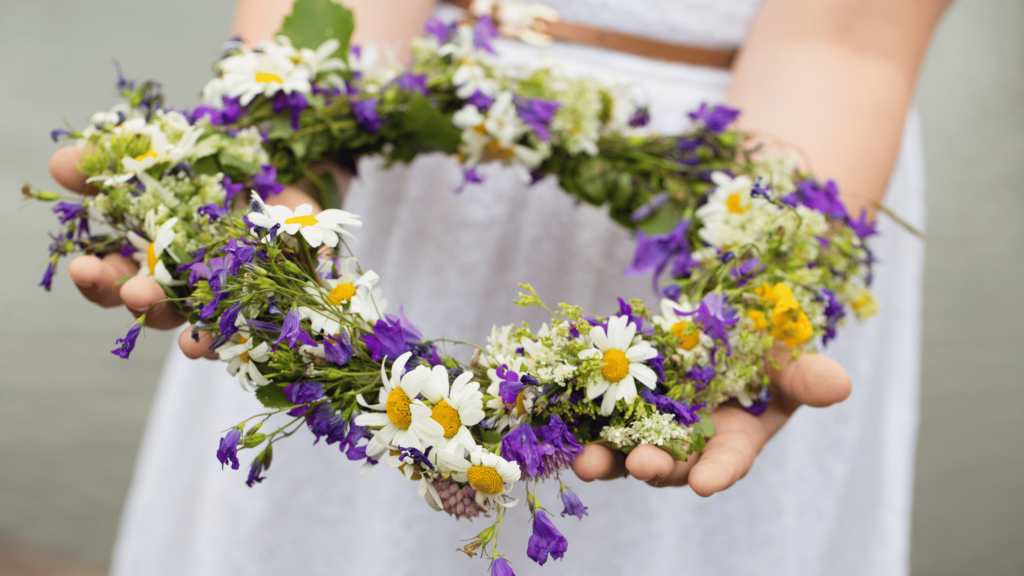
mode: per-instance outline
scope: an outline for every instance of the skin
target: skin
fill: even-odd
[[[766,0],[735,64],[727,101],[743,110],[741,127],[761,136],[767,150],[780,144],[800,151],[804,167],[839,181],[843,198],[854,215],[863,208],[873,213],[874,202],[881,201],[897,157],[905,116],[927,42],[948,0]],[[703,452],[679,463],[657,446],[639,446],[626,458],[600,445],[589,445],[572,467],[583,481],[620,478],[627,472],[635,478],[657,487],[689,485],[696,494],[706,497],[731,486],[748,473],[760,451],[800,406],[826,407],[846,399],[852,391],[851,379],[838,363],[822,356],[805,355],[794,362],[788,361],[789,351],[781,344],[771,353],[780,369],[769,368],[773,396],[767,411],[755,417],[730,402],[711,414],[717,431]],[[123,304],[136,316],[146,311],[148,327],[171,330],[185,321],[161,300],[164,293],[151,277],[135,277],[118,287],[116,281],[138,269],[134,262],[113,254],[103,259],[83,255],[69,262],[68,274],[86,299],[107,308]],[[428,0],[390,0],[385,7],[373,0],[345,0],[358,15],[354,41],[389,47],[400,61],[408,58],[408,40],[419,34],[435,3]],[[232,31],[251,45],[270,38],[290,10],[291,0],[239,0]],[[71,146],[55,152],[49,165],[55,181],[71,191],[92,194],[77,168],[83,151]],[[307,202],[317,206],[310,196],[308,182],[287,187],[273,202],[293,207]],[[187,327],[178,339],[182,350],[189,358],[210,357],[208,333],[194,343]],[[324,166],[340,179],[345,178],[336,167]]]

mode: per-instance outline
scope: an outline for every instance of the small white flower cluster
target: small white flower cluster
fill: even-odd
[[[546,322],[536,334],[536,340],[526,337],[519,339],[526,356],[525,368],[542,383],[551,383],[563,386],[573,377],[578,369],[574,361],[572,348],[574,344],[578,344],[581,340],[571,337],[569,324],[565,322],[555,322],[550,328]]]
[[[600,433],[601,438],[617,448],[626,448],[646,444],[661,446],[667,442],[678,439],[685,441],[689,439],[689,433],[687,429],[679,425],[671,414],[657,413],[633,421],[627,426],[605,426]]]
[[[224,97],[238,98],[241,105],[245,106],[261,95],[269,99],[279,93],[289,94],[296,92],[306,95],[312,94],[312,84],[322,72],[324,84],[344,88],[344,81],[334,72],[345,68],[344,62],[332,55],[341,47],[337,39],[329,39],[315,50],[305,48],[297,50],[286,36],[277,36],[274,41],[263,41],[253,50],[240,43],[232,42],[228,47],[233,53],[218,62],[216,68],[222,75],[207,82],[202,91],[203,99],[207,104],[218,107],[222,105]]]

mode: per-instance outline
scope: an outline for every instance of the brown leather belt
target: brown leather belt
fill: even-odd
[[[729,69],[736,54],[736,50],[718,50],[659,41],[639,36],[562,21],[556,10],[544,4],[489,0],[445,0],[449,3],[465,9],[474,20],[485,15],[489,16],[502,36],[517,39],[533,45],[544,46],[556,41],[567,41],[622,52],[648,58],[704,66]]]

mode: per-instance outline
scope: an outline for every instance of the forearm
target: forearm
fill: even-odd
[[[435,0],[344,0],[343,4],[355,12],[356,20],[353,44],[376,44],[383,49],[394,48],[399,52],[395,55],[401,58],[408,54],[409,41],[422,33],[422,28],[434,7]],[[238,0],[231,34],[241,36],[245,42],[251,46],[261,41],[270,39],[279,28],[285,16],[290,13],[293,0]]]
[[[943,0],[767,0],[736,63],[728,101],[743,110],[740,123],[746,129],[794,146],[817,175],[836,179],[852,214],[882,199],[898,153],[906,113],[912,98],[917,72],[932,30],[947,3]]]

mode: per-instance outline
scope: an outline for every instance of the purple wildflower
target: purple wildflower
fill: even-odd
[[[323,342],[326,360],[338,366],[343,366],[350,360],[353,355],[354,351],[349,334],[344,331],[335,336],[326,336]]]
[[[477,107],[480,111],[484,111],[490,108],[494,101],[494,98],[483,93],[479,90],[476,90],[466,101],[466,103]]]
[[[237,319],[242,308],[242,303],[237,303],[229,307],[221,316],[219,320],[218,325],[222,337],[229,338],[239,331],[236,325]]]
[[[826,299],[826,306],[824,312],[827,322],[827,330],[822,340],[823,346],[836,337],[836,330],[838,323],[845,315],[845,310],[833,292],[823,287],[820,294]]]
[[[345,438],[345,420],[340,415],[335,415],[333,407],[327,401],[316,405],[308,411],[306,418],[306,424],[315,437],[314,446],[322,437],[327,436],[329,444]],[[305,408],[299,408],[289,411],[289,415],[302,415],[296,413]]]
[[[137,339],[141,330],[141,324],[144,320],[144,316],[130,327],[125,337],[117,339],[115,343],[119,347],[111,351],[111,353],[123,359],[128,359],[136,344]]]
[[[490,576],[515,576],[515,575],[508,561],[503,557],[499,557],[493,560],[491,567]]]
[[[687,374],[687,376],[697,382],[694,387],[699,390],[704,389],[710,382],[716,374],[715,370],[713,366],[703,366],[693,365]]]
[[[56,204],[52,209],[53,213],[57,215],[60,224],[66,224],[71,221],[81,217],[85,214],[84,209],[84,205],[81,203],[77,203],[61,201]]]
[[[527,555],[541,566],[547,561],[549,555],[555,559],[561,559],[566,551],[568,546],[567,540],[555,527],[544,511],[539,509],[535,511],[533,525],[533,533],[529,539]]]
[[[638,277],[652,272],[652,283],[655,293],[659,293],[658,282],[660,275],[672,260],[672,276],[677,277],[685,277],[696,265],[691,256],[689,243],[686,236],[690,221],[684,218],[669,234],[647,236],[642,230],[637,232],[636,247],[632,264],[622,271],[625,276]]]
[[[839,197],[840,192],[835,180],[827,180],[824,186],[812,179],[798,182],[796,196],[804,206],[836,218],[846,219],[848,215],[845,205]]]
[[[456,30],[457,26],[456,22],[445,23],[436,16],[431,16],[423,27],[425,31],[436,39],[439,44],[443,45],[448,41],[452,33]]]
[[[753,403],[749,406],[745,406],[744,409],[749,413],[756,416],[761,414],[766,410],[769,405],[771,396],[770,391],[768,388],[762,390],[757,398],[753,399]]]
[[[518,462],[524,477],[537,477],[545,473],[543,454],[534,431],[528,422],[523,422],[513,430],[509,432],[502,438],[501,447],[501,455],[505,460]]]
[[[728,328],[733,326],[739,321],[735,309],[728,304],[721,293],[715,291],[705,296],[694,315],[694,319],[702,324],[705,332],[715,338],[722,340],[728,340]]]
[[[629,126],[636,128],[646,126],[650,120],[649,108],[646,106],[638,106],[630,118],[629,122]]]
[[[53,141],[56,142],[62,137],[69,136],[73,134],[70,130],[58,128],[51,131],[50,136]]]
[[[459,186],[454,191],[455,194],[461,194],[470,183],[482,183],[484,180],[483,176],[478,173],[476,166],[463,170],[463,179]]]
[[[525,389],[525,385],[517,372],[510,370],[506,364],[502,364],[496,371],[496,375],[504,380],[499,385],[499,395],[506,406],[514,406],[519,394]]]
[[[406,340],[401,322],[381,319],[375,323],[372,334],[363,334],[362,338],[369,351],[374,362],[380,362],[386,357],[393,360],[412,348]]]
[[[425,452],[413,447],[403,447],[399,446],[400,453],[398,460],[404,462],[407,457],[418,467],[425,465],[431,470],[435,470],[436,468],[429,458],[429,453],[433,447],[428,447]]]
[[[49,261],[39,285],[49,292],[52,288],[52,282],[56,272],[56,266],[54,261]]]
[[[299,343],[315,347],[317,344],[301,326],[301,317],[298,311],[293,309],[286,314],[282,326],[279,338],[273,342],[276,350],[279,345],[283,342],[287,342],[289,348],[296,348]]]
[[[689,427],[701,419],[696,415],[696,411],[704,406],[703,404],[691,406],[683,402],[678,401],[664,395],[658,394],[644,387],[640,392],[641,397],[648,403],[654,405],[662,412],[675,415],[675,422]]]
[[[534,431],[538,439],[543,456],[544,474],[556,474],[561,470],[569,467],[575,460],[577,456],[583,453],[584,447],[580,445],[577,438],[557,415],[551,415],[548,424],[537,427]]]
[[[491,41],[499,35],[490,17],[486,15],[482,15],[477,21],[472,30],[474,47],[486,51],[492,54],[497,54],[491,45]]]
[[[301,92],[295,91],[286,94],[284,91],[277,93],[273,98],[273,109],[274,113],[279,113],[288,110],[291,114],[291,128],[296,132],[299,128],[299,123],[301,112],[309,106],[307,99]]]
[[[385,122],[377,113],[376,108],[378,101],[377,99],[369,98],[371,99],[357,100],[351,102],[352,111],[358,124],[365,129],[371,132],[376,132],[382,128]]]
[[[576,494],[571,490],[563,486],[560,494],[564,507],[561,516],[572,515],[577,517],[581,520],[584,515],[588,515],[588,508],[584,506]]]
[[[730,269],[730,275],[735,279],[737,287],[741,287],[747,284],[755,274],[759,273],[766,267],[762,265],[758,268],[760,262],[758,258],[753,258],[743,262],[740,266]]]
[[[650,217],[663,205],[668,201],[670,197],[667,193],[662,192],[656,195],[639,207],[630,214],[630,220],[633,222],[640,222]]]
[[[201,206],[197,209],[197,213],[201,216],[207,216],[210,222],[216,222],[217,220],[226,216],[227,210],[216,204],[211,203],[206,205]]]
[[[677,303],[682,293],[681,287],[677,284],[671,284],[662,289],[662,295],[667,298]]]
[[[253,176],[251,183],[252,187],[259,195],[264,200],[273,195],[278,194],[284,190],[284,186],[276,181],[277,171],[275,167],[271,165],[262,165],[260,173]]]
[[[270,462],[270,452],[265,451],[253,461],[249,471],[246,483],[248,487],[252,487],[255,484],[264,481],[266,477],[259,474],[269,468]]]
[[[424,95],[428,94],[427,81],[427,76],[424,74],[416,74],[409,72],[411,73],[405,73],[398,77],[397,82],[398,86],[403,90],[413,92],[418,92]]]
[[[207,249],[206,247],[202,247],[195,255],[193,261],[178,266],[176,270],[180,273],[185,271],[189,271],[189,287],[192,288],[197,280],[201,277],[209,277],[211,271],[208,265],[202,261]]]
[[[242,430],[233,427],[220,441],[217,453],[217,459],[222,464],[222,468],[230,462],[230,465],[233,470],[239,469],[239,462],[237,456],[237,446],[242,434]]]
[[[531,99],[515,96],[514,101],[515,107],[518,115],[534,132],[542,141],[547,141],[550,136],[548,127],[552,120],[555,113],[560,106],[560,103],[541,99]]]
[[[287,399],[294,404],[307,404],[316,401],[323,397],[324,394],[323,383],[315,381],[307,381],[305,382],[298,382],[290,384],[283,389],[283,391]]]
[[[698,109],[688,113],[688,116],[695,121],[702,122],[706,130],[712,133],[719,134],[726,130],[735,120],[741,112],[738,109],[720,104],[709,108],[707,104],[702,102]]]
[[[230,209],[233,200],[238,193],[241,192],[244,187],[244,183],[233,183],[229,176],[225,174],[222,180],[222,186],[225,191],[225,198],[223,204],[222,204],[225,209]]]
[[[877,234],[876,225],[876,220],[867,220],[867,213],[866,209],[862,208],[858,219],[849,218],[848,222],[850,226],[854,231],[858,238],[863,239]]]

